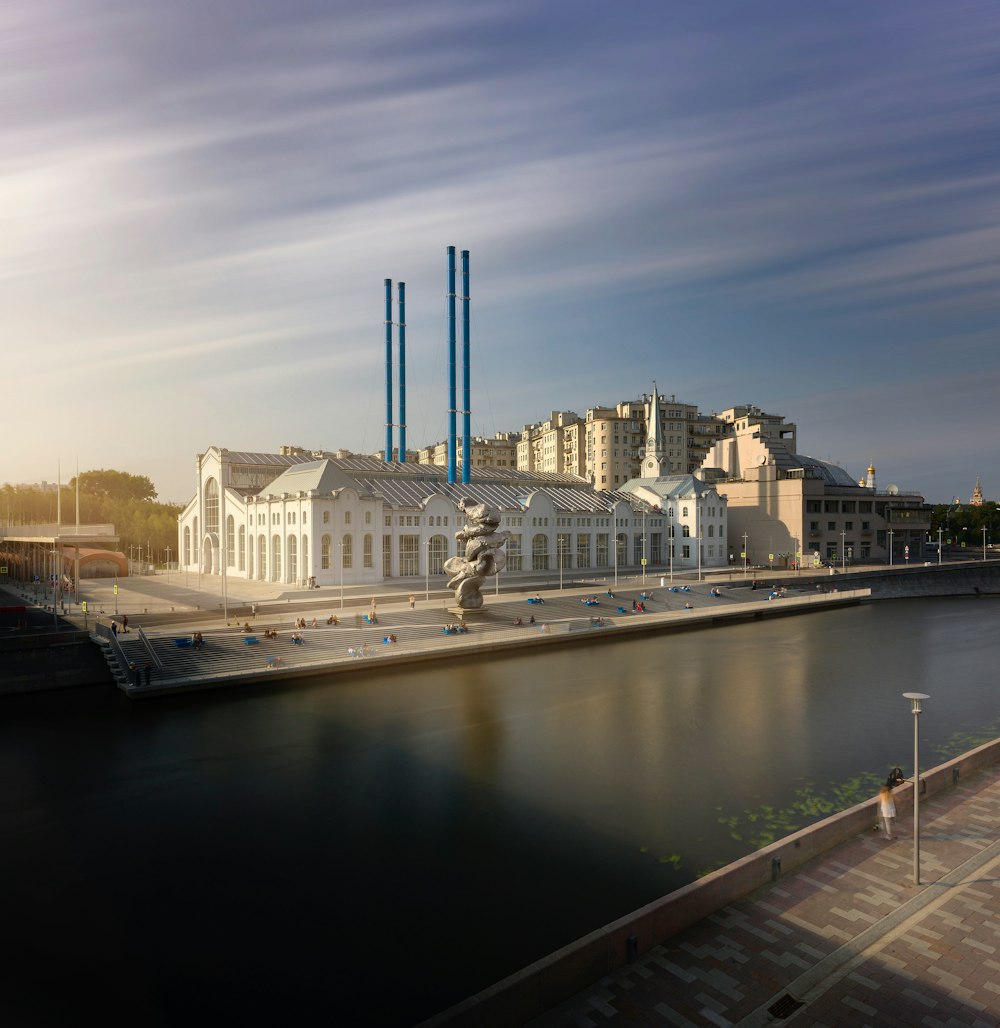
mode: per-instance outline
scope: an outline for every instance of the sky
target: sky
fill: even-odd
[[[840,464],[858,479],[874,461],[880,486],[922,492],[929,501],[968,500],[979,476],[986,499],[1000,499],[1000,469],[994,420],[1000,393],[1000,5],[959,0],[710,0],[501,0],[344,3],[340,0],[6,0],[0,7],[0,305],[6,427],[0,482],[66,481],[78,466],[149,475],[163,500],[186,502],[195,490],[194,457],[211,445],[272,453],[284,444],[372,453],[384,446],[384,278],[407,283],[407,444],[414,448],[447,438],[447,246],[470,250],[472,432],[484,435],[641,396],[653,387],[709,413],[748,402],[796,423],[801,452]]]

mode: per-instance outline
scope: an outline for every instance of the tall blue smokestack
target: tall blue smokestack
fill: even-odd
[[[463,308],[463,446],[462,483],[469,483],[472,462],[470,428],[470,307],[469,282],[469,250],[461,251],[463,294],[462,298]]]
[[[406,459],[406,388],[405,337],[406,333],[405,314],[405,283],[398,282],[399,363],[398,381],[399,399],[399,463],[405,463]]]
[[[447,249],[448,261],[448,307],[449,329],[449,406],[448,410],[449,420],[448,451],[448,482],[454,484],[456,480],[456,451],[457,447],[456,430],[456,304],[455,281],[456,276],[455,247],[450,245]]]
[[[391,462],[393,455],[392,391],[392,280],[387,278],[384,282],[385,294],[385,376],[386,401],[385,440],[385,462]]]

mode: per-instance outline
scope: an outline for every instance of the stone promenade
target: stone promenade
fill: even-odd
[[[894,842],[873,829],[849,840],[651,950],[558,1007],[529,1022],[534,1028],[653,1025],[764,1025],[768,1024],[914,1026],[996,1026],[1000,1021],[1000,769],[996,764],[925,800],[921,806],[921,886],[913,885],[912,809],[901,810]]]

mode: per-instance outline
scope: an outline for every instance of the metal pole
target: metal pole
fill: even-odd
[[[893,532],[890,528],[888,532],[889,542],[889,566],[891,567],[893,564],[893,548],[892,544],[893,536]]]
[[[914,759],[913,796],[914,805],[913,822],[913,876],[915,885],[920,885],[919,826],[919,801],[920,787],[919,764],[919,716],[921,712],[923,700],[928,699],[930,695],[916,692],[907,692],[902,695],[911,701],[911,708],[913,716],[914,734]]]
[[[617,530],[617,519],[616,510],[613,509],[613,538],[612,542],[613,546],[614,578],[614,584],[617,589],[618,583],[618,559]]]
[[[842,564],[842,570],[846,570],[846,531],[841,531],[842,541],[841,554]]]
[[[646,568],[647,564],[646,541],[646,511],[643,509],[642,516],[643,519],[642,524],[642,581],[644,587],[646,583]]]
[[[339,544],[340,552],[340,607],[342,611],[344,607],[344,575],[343,552],[343,543],[342,540]]]
[[[938,533],[938,546],[939,566],[942,562],[942,529],[939,528]]]
[[[559,587],[561,592],[563,589],[563,560],[562,556],[563,550],[563,543],[562,538],[560,535],[557,539],[557,548],[559,564],[559,579],[560,583]]]
[[[430,539],[425,540],[425,600],[429,601],[429,553]]]
[[[699,533],[697,537],[698,557],[698,582],[702,582],[702,537],[699,529]]]
[[[669,559],[669,574],[671,586],[673,583],[673,572],[674,550],[674,527],[672,523],[668,525]]]
[[[983,536],[983,559],[985,563],[987,556],[987,548],[986,539],[987,531],[985,525],[982,530]]]
[[[746,576],[748,572],[748,535],[745,531],[743,534],[743,541],[744,545],[743,549],[744,557],[744,571]]]

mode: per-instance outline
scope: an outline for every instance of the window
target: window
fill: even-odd
[[[298,574],[297,553],[297,537],[293,534],[287,538],[287,583],[295,583]]]
[[[264,581],[266,577],[266,550],[267,540],[265,534],[258,535],[258,558],[257,577],[259,581]]]
[[[183,538],[183,563],[188,566],[191,562],[191,531],[190,526],[185,526]]]
[[[320,565],[322,571],[330,569],[331,563],[331,538],[329,534],[324,534],[321,539],[321,561]]]
[[[590,568],[590,536],[585,534],[578,534],[576,538],[576,564],[578,568]]]
[[[689,559],[691,555],[690,550],[690,545],[686,544],[682,546],[682,559]]]
[[[244,571],[246,567],[246,546],[247,542],[246,531],[246,526],[241,524],[239,531],[239,570]]]
[[[532,571],[549,570],[548,541],[548,537],[540,532],[533,537],[532,544]]]
[[[512,533],[511,537],[506,547],[507,561],[507,568],[511,571],[523,571],[522,541],[523,537],[520,533]]]
[[[342,559],[342,569],[351,569],[353,566],[353,551],[352,536],[349,534],[344,534],[341,541]]]
[[[351,510],[344,510],[344,525],[351,525]]]
[[[391,577],[392,555],[392,539],[391,535],[384,535],[382,542],[382,551],[383,577]]]
[[[204,517],[205,525],[205,534],[210,535],[219,535],[219,486],[216,478],[211,478],[206,482],[204,499],[205,511]]]
[[[399,541],[400,551],[399,557],[400,561],[399,573],[400,577],[411,577],[419,574],[419,556],[420,536],[413,534],[400,535]]]
[[[373,537],[371,533],[365,533],[363,540],[363,567],[367,569],[374,569],[373,543]]]
[[[448,541],[446,536],[439,534],[432,537],[429,542],[429,548],[428,555],[429,565],[428,569],[430,574],[435,575],[443,574],[443,565],[448,556]]]
[[[235,522],[232,515],[228,515],[226,527],[226,567],[235,567]]]
[[[275,534],[272,538],[272,547],[271,582],[281,582],[281,539],[279,535]]]
[[[365,510],[365,525],[372,525],[372,512],[369,510]]]
[[[827,526],[827,530],[833,532],[831,531],[836,531],[836,521],[828,521]]]
[[[682,526],[682,537],[687,538],[691,537],[691,531],[689,525],[686,524]]]

